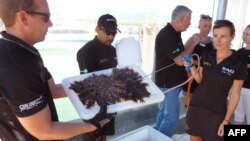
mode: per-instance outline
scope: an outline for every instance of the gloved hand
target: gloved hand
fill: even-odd
[[[188,65],[185,66],[185,69],[187,72],[191,70],[190,69],[192,66],[192,60],[191,62],[192,56],[191,55],[187,55],[183,57],[183,61],[187,62]]]
[[[93,118],[89,120],[85,120],[85,122],[91,123],[97,127],[97,130],[90,134],[88,140],[99,141],[99,140],[102,141],[105,136],[108,135],[114,135],[115,131],[114,125],[115,121],[115,117],[116,113],[108,114],[107,113],[107,106],[108,104],[105,105],[100,107],[100,110],[98,114]],[[82,138],[85,139],[87,138]]]
[[[102,128],[108,123],[112,120],[111,119],[115,117],[115,114],[111,113],[113,114],[107,114],[107,105],[103,106],[101,106],[100,109],[99,113],[96,114],[95,117],[89,120],[86,120],[84,121],[92,124],[96,126],[98,128],[96,129],[100,129]]]
[[[102,135],[114,135],[115,133],[115,117],[116,113],[112,113],[114,114],[114,117],[110,119],[110,122],[103,126],[103,127],[100,132]]]

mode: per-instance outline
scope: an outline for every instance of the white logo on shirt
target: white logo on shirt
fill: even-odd
[[[232,69],[224,67],[222,67],[222,73],[224,73],[230,76],[233,74],[234,74],[235,71]]]
[[[111,22],[116,22],[116,20],[114,19],[106,19],[106,21]]]
[[[19,106],[20,111],[22,112],[26,110],[29,110],[35,107],[41,103],[42,103],[43,99],[42,101],[43,97],[42,94],[39,98],[32,101],[28,103],[23,104]]]
[[[206,47],[206,45],[202,43],[200,43],[198,44],[202,47]]]

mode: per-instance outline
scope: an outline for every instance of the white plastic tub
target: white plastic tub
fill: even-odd
[[[74,107],[81,118],[86,119],[90,119],[94,117],[99,111],[100,107],[96,104],[92,107],[90,109],[86,109],[86,106],[82,104],[82,103],[77,95],[73,90],[69,89],[71,83],[75,81],[80,81],[88,77],[94,73],[98,75],[99,74],[104,74],[109,75],[112,73],[112,69],[106,69],[108,70],[104,70],[86,74],[71,77],[63,79],[62,82],[63,87]],[[142,81],[148,83],[147,90],[151,93],[150,97],[148,97],[144,98],[145,103],[136,103],[131,100],[125,101],[120,102],[115,104],[109,105],[107,111],[108,113],[112,113],[121,111],[133,108],[135,108],[155,103],[158,103],[164,100],[164,95],[161,90],[157,87],[153,81],[147,77],[145,77]],[[135,66],[128,66],[128,68],[132,69],[142,75],[142,77],[147,75],[139,68],[140,67],[133,65]]]
[[[150,126],[147,125],[142,127],[127,133],[121,136],[111,140],[112,141],[172,141],[172,139],[167,136],[156,130]]]

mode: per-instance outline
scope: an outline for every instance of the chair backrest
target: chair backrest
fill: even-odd
[[[140,65],[142,60],[141,57],[140,47],[139,43],[135,38],[131,37],[126,37],[128,38],[123,38],[116,43],[116,50],[118,65],[120,67],[131,65]]]

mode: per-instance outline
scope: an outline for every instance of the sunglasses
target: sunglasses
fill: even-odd
[[[117,31],[109,31],[105,30],[102,26],[101,29],[107,36],[113,35],[111,36],[115,36],[117,33]]]
[[[44,20],[44,22],[49,22],[50,20],[50,13],[39,12],[33,11],[26,11],[26,13],[32,15],[37,15],[45,17],[43,18]]]

